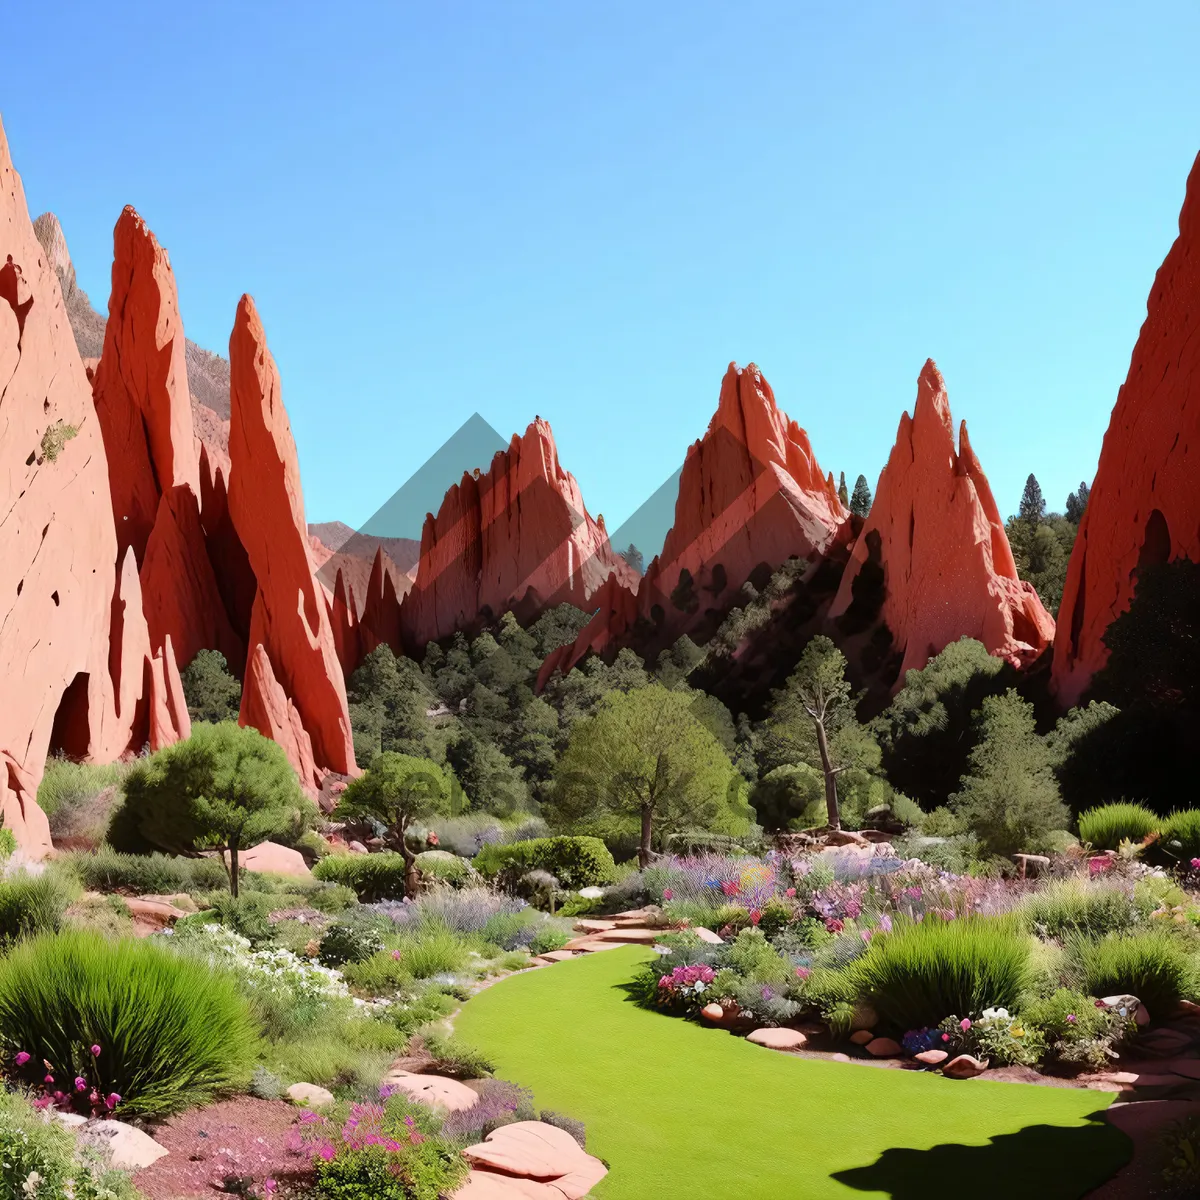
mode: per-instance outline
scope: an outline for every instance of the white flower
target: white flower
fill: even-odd
[[[1007,1009],[1002,1007],[996,1008],[987,1008],[983,1010],[982,1017],[982,1021],[1005,1020],[1010,1020],[1010,1015]]]
[[[36,1195],[37,1190],[42,1178],[39,1172],[34,1169],[27,1177],[22,1186],[22,1190],[26,1196],[32,1197]]]

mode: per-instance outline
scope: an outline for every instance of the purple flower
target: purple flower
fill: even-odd
[[[893,925],[891,917],[887,914],[883,914],[880,918],[879,926],[881,931],[888,933],[892,931]]]
[[[101,1046],[98,1044],[94,1044],[90,1047],[90,1051],[93,1057],[98,1057],[101,1052]]]
[[[49,1084],[47,1085],[55,1083],[54,1077],[51,1073],[47,1073],[44,1078],[44,1083]]]
[[[114,1092],[107,1095],[104,1100],[105,1106],[109,1111],[113,1110],[121,1101],[122,1097],[117,1093]]]
[[[31,1056],[28,1052],[20,1051],[15,1055],[14,1060],[15,1065],[19,1067],[24,1065],[30,1061]]]
[[[74,1084],[76,1092],[82,1092],[87,1090],[88,1086],[88,1082],[82,1075],[75,1078]]]
[[[1196,857],[1191,860],[1191,866],[1193,870],[1200,870],[1200,857]]]
[[[1076,1015],[1072,1013],[1067,1015],[1066,1019],[1067,1023],[1073,1024],[1077,1022],[1077,1018]]]
[[[673,892],[670,888],[665,888],[662,893],[662,897],[664,901],[670,901],[673,897]]]

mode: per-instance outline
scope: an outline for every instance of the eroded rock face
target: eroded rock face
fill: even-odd
[[[914,414],[903,413],[893,449],[877,486],[873,506],[851,555],[830,613],[845,624],[865,627],[880,619],[892,636],[892,653],[901,660],[895,686],[902,685],[905,670],[921,667],[949,643],[965,636],[980,640],[990,652],[1020,666],[1032,662],[1053,642],[1055,624],[1031,585],[1019,579],[1000,515],[963,423],[956,450],[950,408],[942,376],[931,359],[921,372]]]
[[[1183,558],[1200,560],[1200,156],[1189,177],[1179,224],[1179,235],[1157,273],[1125,383],[1121,386],[1103,443],[1099,465],[1069,563],[1053,666],[1053,684],[1063,705],[1076,704],[1109,655],[1102,639],[1112,621],[1128,608],[1134,594],[1138,567]]]
[[[535,689],[539,694],[556,671],[565,676],[590,653],[603,654],[632,630],[639,614],[637,594],[614,574],[606,579],[600,591],[591,601],[597,608],[592,618],[580,632],[574,642],[557,648],[548,655],[539,669]]]
[[[252,299],[242,296],[230,341],[231,391],[230,464],[228,514],[257,582],[248,640],[250,650],[239,719],[284,745],[304,784],[315,789],[326,771],[356,773],[344,683],[324,596],[313,574],[295,444],[282,400],[279,375]]]
[[[851,539],[849,513],[841,503],[831,476],[822,472],[805,431],[779,409],[769,383],[752,362],[744,370],[731,363],[723,380],[718,407],[703,438],[690,446],[682,472],[674,522],[661,553],[649,566],[638,592],[642,615],[680,630],[705,609],[720,610],[758,567],[771,572],[791,557],[815,561]]]
[[[0,681],[0,812],[24,851],[37,856],[49,849],[49,827],[35,800],[50,745],[81,754],[120,752],[109,658],[109,631],[116,578],[117,551],[103,438],[91,401],[91,391],[70,328],[58,280],[33,232],[20,179],[12,164],[5,134],[0,126]]]
[[[539,417],[495,459],[486,475],[467,475],[448,491],[437,515],[426,518],[414,585],[403,601],[400,613],[401,636],[406,647],[421,649],[429,642],[477,626],[481,619],[498,618],[510,608],[522,621],[564,601],[585,608],[611,575],[632,588],[638,576],[611,548],[602,520],[593,520],[586,510],[577,481],[560,464],[550,425]]]

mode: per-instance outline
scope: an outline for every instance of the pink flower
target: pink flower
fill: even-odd
[[[336,1151],[332,1143],[324,1142],[317,1150],[318,1155],[326,1162],[332,1161],[336,1154]]]
[[[402,955],[401,951],[398,949],[393,949],[391,953],[392,960],[398,961],[401,959]]]
[[[53,1075],[48,1072],[44,1078],[44,1083],[49,1085],[55,1082]]]
[[[839,933],[843,931],[844,927],[843,921],[837,918],[832,917],[825,920],[825,925],[828,932],[835,933]]]
[[[797,978],[804,980],[808,978],[811,972],[809,968],[801,966],[795,969],[795,974]]]
[[[873,935],[873,931],[869,929],[864,929],[860,931],[860,935],[864,943],[869,943]]]
[[[1068,1014],[1066,1018],[1067,1022],[1072,1024],[1076,1023],[1077,1019],[1075,1014]]]
[[[118,1094],[114,1092],[107,1095],[104,1100],[105,1106],[110,1111],[116,1107],[121,1101],[122,1097]]]
[[[751,924],[756,926],[760,923],[762,915],[761,910],[756,909],[749,912],[749,917]]]
[[[796,895],[796,889],[793,887],[789,887],[785,892],[785,896],[788,898],[794,898]]]
[[[673,897],[673,891],[668,888],[663,890],[662,897],[664,901],[670,901]]]
[[[93,1057],[98,1057],[101,1052],[101,1046],[98,1044],[94,1044],[90,1047],[90,1051]]]
[[[273,1178],[268,1177],[263,1183],[263,1190],[266,1195],[271,1195],[278,1189],[277,1181]]]
[[[31,1056],[28,1052],[20,1051],[15,1055],[14,1060],[15,1065],[19,1067],[24,1065],[30,1061]]]
[[[971,1028],[972,1024],[969,1018],[965,1018],[960,1021],[960,1029],[965,1032]]]
[[[942,1033],[942,1042],[950,1042],[950,1035],[947,1033]]]
[[[76,1092],[82,1092],[88,1089],[88,1082],[84,1077],[80,1076],[75,1078],[74,1084]]]
[[[1191,866],[1193,870],[1200,870],[1200,857],[1196,857],[1191,860]]]

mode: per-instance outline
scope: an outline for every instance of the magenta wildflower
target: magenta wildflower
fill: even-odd
[[[327,1162],[332,1161],[336,1154],[335,1148],[331,1142],[325,1142],[318,1147],[317,1152],[320,1158]]]
[[[785,896],[788,898],[794,898],[796,895],[796,889],[793,887],[789,887],[785,892]]]
[[[1066,1020],[1067,1022],[1072,1024],[1076,1023],[1077,1019],[1076,1015],[1072,1013],[1067,1015]]]
[[[810,969],[803,966],[795,968],[795,976],[802,980],[806,980],[810,975]]]
[[[844,927],[844,922],[837,918],[830,917],[825,920],[825,925],[827,930],[832,933],[839,933],[843,931]]]
[[[391,953],[392,960],[399,961],[402,956],[402,952],[398,949],[393,949]]]
[[[53,1075],[48,1072],[44,1078],[44,1083],[48,1085],[53,1084],[55,1081]]]
[[[1200,857],[1196,857],[1191,860],[1191,866],[1193,870],[1200,870]]]
[[[277,1182],[274,1178],[268,1177],[263,1181],[263,1190],[266,1195],[271,1195],[276,1191],[278,1186]]]
[[[90,1047],[90,1051],[93,1057],[98,1057],[101,1052],[101,1046],[98,1044],[94,1044]]]
[[[88,1082],[82,1075],[75,1078],[74,1084],[76,1092],[82,1092],[87,1090],[88,1086]]]
[[[960,1021],[960,1029],[965,1032],[971,1028],[972,1024],[969,1018],[965,1018]]]
[[[670,888],[663,889],[662,897],[664,901],[670,901],[673,897],[673,892]]]
[[[105,1098],[104,1103],[106,1108],[111,1111],[121,1102],[122,1098],[120,1094],[114,1092],[108,1094]]]
[[[32,1056],[28,1052],[20,1051],[15,1055],[14,1060],[15,1065],[19,1067],[24,1065],[29,1062]]]

